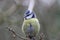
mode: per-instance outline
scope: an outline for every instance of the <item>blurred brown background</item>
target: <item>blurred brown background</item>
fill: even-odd
[[[12,33],[8,31],[9,30],[5,28],[7,27],[9,27],[13,28],[16,33],[23,33],[21,32],[21,28],[23,21],[23,15],[27,8],[28,8],[29,0],[0,0],[0,40],[17,40],[21,40],[21,39],[17,37],[14,39],[13,39],[12,34]],[[40,33],[43,32],[45,36],[44,40],[60,40],[60,0],[34,0],[36,1],[34,9],[35,13],[36,13],[37,17],[38,18],[41,25],[41,28]],[[18,36],[24,36],[24,34],[20,35]],[[37,38],[37,40],[38,40],[38,39]]]

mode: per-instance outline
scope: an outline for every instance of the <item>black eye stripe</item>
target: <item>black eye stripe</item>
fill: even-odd
[[[27,17],[33,14],[29,14],[29,15],[24,16]]]

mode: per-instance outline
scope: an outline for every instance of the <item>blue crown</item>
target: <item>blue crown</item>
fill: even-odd
[[[29,15],[31,14],[29,10],[27,10],[24,14],[24,16]]]

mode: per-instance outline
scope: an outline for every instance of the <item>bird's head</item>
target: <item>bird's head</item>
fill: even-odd
[[[27,10],[24,15],[24,19],[27,19],[36,18],[36,14],[33,12],[29,12],[31,11]]]

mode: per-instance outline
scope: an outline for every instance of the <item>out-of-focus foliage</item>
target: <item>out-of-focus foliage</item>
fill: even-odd
[[[38,19],[39,19],[41,26],[41,32],[43,32],[45,36],[47,36],[47,37],[45,37],[45,39],[44,40],[60,40],[59,36],[60,37],[60,0],[46,0],[44,1],[44,0],[36,0],[36,4],[35,4],[34,10],[36,13]],[[24,36],[24,34],[21,32],[21,27],[23,22],[23,15],[27,8],[28,4],[29,4],[29,1],[26,1],[26,0],[21,0],[19,1],[17,0],[18,2],[17,3],[18,5],[15,4],[14,0],[2,0],[2,1],[0,1],[0,40],[10,40],[10,39],[13,40],[12,35],[11,35],[12,33],[8,31],[8,29],[5,28],[5,27],[12,27],[15,30],[16,33],[22,33],[22,36]],[[21,40],[19,38],[16,38],[17,40]],[[19,2],[19,3],[18,3]]]

